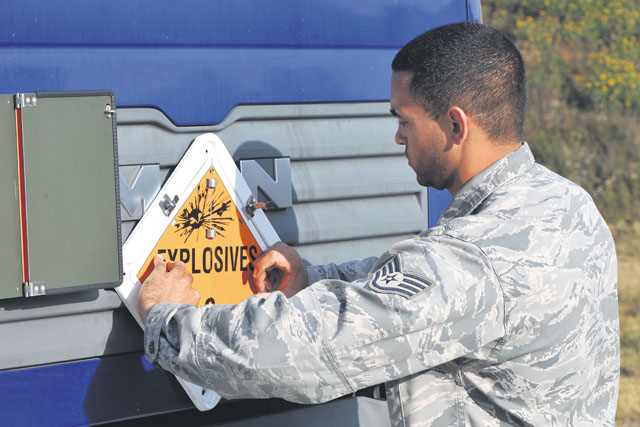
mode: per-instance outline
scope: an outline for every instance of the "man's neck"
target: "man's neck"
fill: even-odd
[[[522,143],[499,144],[487,139],[486,140],[470,141],[463,150],[459,166],[455,175],[452,185],[448,189],[452,195],[457,194],[464,184],[481,172],[505,156],[521,147]]]

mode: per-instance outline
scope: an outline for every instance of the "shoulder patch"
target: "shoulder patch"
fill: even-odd
[[[404,273],[397,255],[380,268],[374,273],[373,277],[369,282],[370,288],[374,291],[382,293],[389,293],[399,295],[409,299],[425,291],[432,286],[434,282],[414,274]]]

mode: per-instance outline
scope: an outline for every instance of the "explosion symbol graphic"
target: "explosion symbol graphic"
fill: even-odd
[[[185,244],[194,233],[198,241],[200,231],[206,232],[212,230],[223,237],[227,226],[233,221],[233,217],[222,217],[231,207],[231,201],[227,194],[224,193],[216,194],[216,188],[205,188],[201,191],[198,184],[196,200],[189,203],[189,208],[185,207],[182,211],[176,218],[176,231],[181,237],[185,237]]]

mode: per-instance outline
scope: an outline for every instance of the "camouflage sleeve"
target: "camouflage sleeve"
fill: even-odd
[[[307,271],[309,279],[309,283],[311,284],[324,279],[337,279],[349,282],[352,282],[358,279],[366,277],[369,272],[377,260],[377,257],[370,257],[360,260],[347,262],[340,264],[336,264],[332,263],[324,265],[315,265],[307,266]]]
[[[145,334],[145,350],[149,360],[190,381],[214,390],[226,398],[251,397],[279,397],[300,403],[316,403],[326,401],[368,386],[408,376],[485,347],[489,351],[504,333],[503,298],[498,280],[482,251],[474,245],[448,237],[439,236],[435,238],[417,238],[395,245],[374,273],[353,283],[335,279],[316,282],[289,299],[277,291],[265,298],[255,295],[236,305],[212,305],[201,307],[159,304],[149,312]]]

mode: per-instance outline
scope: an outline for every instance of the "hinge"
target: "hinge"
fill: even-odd
[[[33,107],[37,106],[37,97],[36,93],[19,93],[15,95],[15,108],[18,109],[29,107]]]
[[[161,200],[159,204],[164,214],[168,217],[174,209],[176,206],[179,199],[180,198],[176,195],[175,195],[172,200],[166,193]]]
[[[23,295],[26,297],[31,297],[45,295],[46,291],[45,288],[45,284],[44,280],[39,282],[27,282],[23,283]]]

